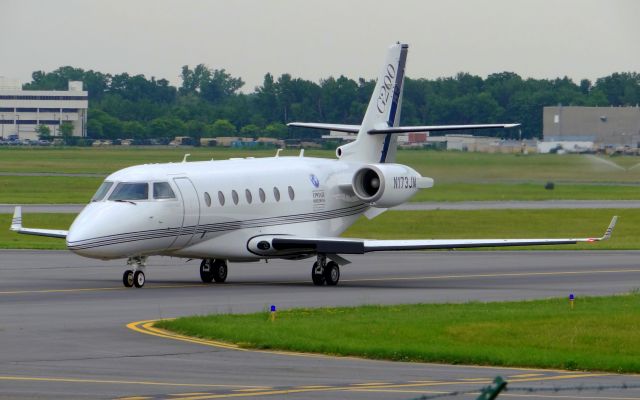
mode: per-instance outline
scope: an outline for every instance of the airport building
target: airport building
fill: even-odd
[[[564,106],[555,106],[553,107],[544,107],[543,116],[543,136],[545,142],[568,142],[585,143],[590,142],[601,148],[606,147],[620,147],[627,146],[633,148],[640,148],[640,107],[586,107]]]
[[[10,137],[22,140],[27,139],[34,140],[38,139],[37,127],[42,124],[49,127],[52,136],[60,135],[59,126],[67,121],[73,125],[73,136],[86,137],[88,99],[88,92],[83,90],[83,82],[75,81],[69,81],[67,91],[53,91],[23,90],[18,81],[0,77],[0,135],[4,140]]]

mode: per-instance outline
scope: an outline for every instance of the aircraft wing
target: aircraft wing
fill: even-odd
[[[16,206],[14,212],[10,229],[11,230],[18,233],[23,234],[42,236],[60,238],[66,238],[68,234],[68,231],[60,230],[43,229],[23,228],[22,225],[22,213],[21,206]]]
[[[306,252],[336,254],[361,254],[378,251],[419,250],[469,248],[492,247],[525,246],[575,244],[581,242],[596,242],[609,239],[617,221],[617,216],[614,216],[603,236],[595,238],[555,238],[533,239],[440,239],[418,240],[380,240],[337,238],[306,238],[291,236],[279,236],[271,238],[271,245],[275,251]]]

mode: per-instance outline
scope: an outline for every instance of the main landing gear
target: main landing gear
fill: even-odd
[[[227,265],[226,260],[207,258],[209,259],[203,259],[200,265],[200,275],[202,282],[207,283],[211,283],[213,280],[217,283],[224,283],[227,277],[228,269]]]
[[[317,259],[312,268],[311,275],[314,285],[321,286],[325,284],[328,286],[336,286],[340,277],[340,270],[339,266],[336,262],[332,261],[327,262],[326,256],[322,254],[318,254]]]
[[[144,286],[146,278],[144,272],[146,266],[147,256],[141,256],[139,257],[130,257],[127,261],[127,265],[133,267],[133,270],[129,269],[125,270],[123,274],[123,283],[125,287],[133,287],[140,288]]]

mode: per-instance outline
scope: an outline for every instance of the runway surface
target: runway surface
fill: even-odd
[[[397,210],[472,210],[495,209],[612,209],[616,208],[627,209],[633,209],[640,208],[640,201],[632,200],[550,200],[546,201],[476,201],[454,202],[427,202],[405,203],[392,209]],[[78,213],[84,208],[85,204],[33,204],[31,205],[23,205],[23,212],[28,213]],[[12,214],[16,205],[12,204],[0,204],[0,214]]]
[[[142,289],[124,289],[120,281],[124,263],[84,259],[65,251],[0,251],[0,398],[66,398],[205,399],[219,398],[356,399],[409,399],[446,392],[478,390],[499,374],[507,379],[512,390],[499,398],[592,399],[640,399],[640,389],[596,391],[520,392],[516,388],[575,387],[581,385],[640,385],[640,376],[560,371],[421,364],[245,351],[171,339],[143,333],[126,327],[133,322],[195,314],[258,311],[273,303],[280,308],[345,305],[543,298],[575,293],[578,308],[582,296],[627,292],[640,287],[640,252],[626,251],[459,252],[397,253],[352,257],[353,264],[342,268],[342,279],[338,287],[314,287],[310,282],[310,261],[231,264],[227,285],[205,285],[198,283],[197,262],[165,258],[151,258],[147,272],[147,285]],[[457,397],[475,399],[476,393]]]

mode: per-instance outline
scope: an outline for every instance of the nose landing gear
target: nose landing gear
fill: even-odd
[[[228,271],[226,260],[216,259],[210,259],[203,259],[200,266],[200,275],[202,282],[207,283],[211,283],[213,280],[217,283],[224,283],[227,277]]]
[[[127,261],[127,265],[133,267],[133,270],[129,269],[125,270],[123,274],[123,283],[125,287],[133,287],[140,288],[144,286],[146,279],[145,275],[144,270],[146,266],[147,256],[141,256],[139,257],[130,257]]]

